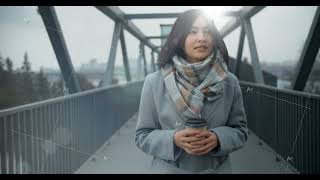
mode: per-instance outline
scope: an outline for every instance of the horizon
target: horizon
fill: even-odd
[[[297,63],[291,60],[284,60],[280,62],[260,62],[260,64],[264,66],[265,65],[279,65],[279,64],[287,66],[291,66],[296,64]],[[35,70],[34,69],[32,66],[32,63],[29,61],[31,64],[31,71],[33,72],[40,71],[41,67],[44,70],[49,71],[53,70],[54,71],[60,71],[60,70],[59,66],[58,68],[54,67],[55,68],[44,66],[40,66],[39,69]],[[74,65],[74,70],[77,71],[79,71],[82,67],[82,66],[86,65],[90,65],[90,59],[88,62],[80,64],[81,65],[75,66]],[[20,67],[16,67],[14,63],[13,64],[13,69],[14,71],[18,71],[21,67],[22,64],[21,63]],[[106,66],[107,62],[97,62],[94,64],[101,64],[106,65],[101,69],[106,69]],[[320,50],[318,54],[318,55],[315,61],[315,63],[318,62],[320,62]],[[115,64],[115,68],[121,68],[124,66],[121,64]],[[130,69],[132,68],[129,63]],[[137,58],[133,58],[131,59],[136,59],[137,61]],[[148,68],[150,65],[151,64],[148,64]],[[251,62],[247,62],[250,64],[251,64]],[[3,58],[6,59],[7,57]],[[128,59],[129,61],[129,58]]]

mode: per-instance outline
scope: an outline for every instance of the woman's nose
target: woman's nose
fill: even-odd
[[[206,37],[204,33],[203,32],[199,32],[197,38],[198,41],[200,42],[204,42],[206,39]]]

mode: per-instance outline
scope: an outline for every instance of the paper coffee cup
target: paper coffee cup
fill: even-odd
[[[202,130],[206,130],[208,125],[207,123],[208,122],[203,119],[188,119],[188,120],[185,124],[186,127],[189,128],[197,129]]]

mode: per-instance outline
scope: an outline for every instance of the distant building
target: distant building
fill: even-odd
[[[93,59],[88,62],[90,63],[85,64],[81,64],[80,69],[79,67],[79,72],[82,73],[104,73],[104,72],[106,68],[106,63],[99,63],[98,64],[97,59]]]

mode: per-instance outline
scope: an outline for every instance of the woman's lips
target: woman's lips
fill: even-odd
[[[200,46],[193,48],[196,49],[205,50],[209,48],[206,46]]]
[[[201,47],[196,47],[195,50],[202,52],[207,51],[208,47],[204,46],[199,46]]]

